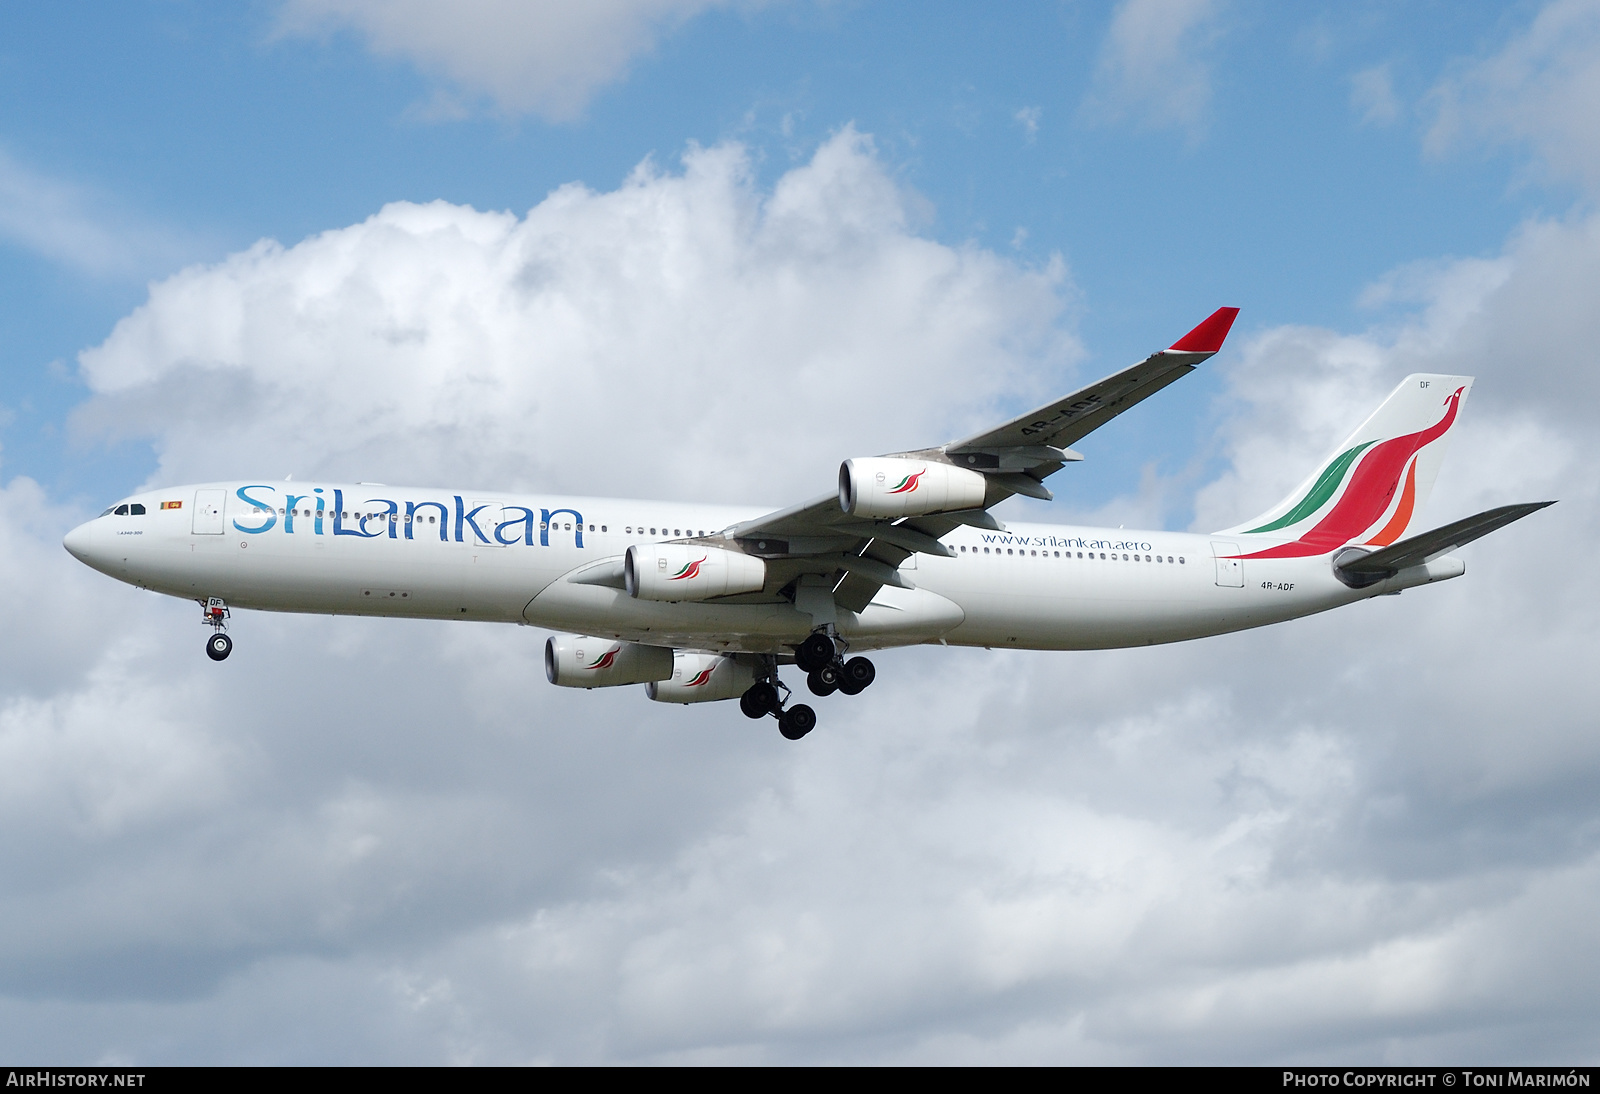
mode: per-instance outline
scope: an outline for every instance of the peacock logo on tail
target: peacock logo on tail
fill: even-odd
[[[1438,422],[1424,430],[1383,441],[1368,441],[1346,450],[1331,462],[1305,496],[1284,515],[1268,523],[1248,530],[1243,534],[1266,533],[1291,526],[1319,511],[1344,485],[1344,489],[1325,516],[1293,542],[1236,557],[1247,558],[1291,558],[1322,554],[1366,536],[1389,510],[1398,490],[1400,496],[1388,521],[1366,543],[1385,547],[1401,537],[1410,521],[1415,507],[1417,456],[1424,447],[1443,436],[1453,424],[1466,386],[1461,386],[1445,400],[1446,411]]]

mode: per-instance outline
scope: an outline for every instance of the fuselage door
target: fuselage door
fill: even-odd
[[[223,513],[226,491],[219,489],[200,489],[196,493],[192,530],[195,535],[221,535],[224,531]]]
[[[500,523],[506,519],[503,504],[497,501],[478,499],[467,502],[465,512],[472,515],[471,524],[482,533],[482,538],[475,534],[473,526],[464,527],[463,541],[468,545],[482,547],[505,547],[509,545],[496,535],[496,530]]]
[[[1211,545],[1215,559],[1216,569],[1216,585],[1224,587],[1243,587],[1242,561],[1236,556],[1240,554],[1238,545],[1230,542],[1212,541]]]

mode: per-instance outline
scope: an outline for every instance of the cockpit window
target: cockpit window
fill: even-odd
[[[146,515],[146,509],[144,505],[140,503],[133,503],[129,506],[131,515]]]
[[[101,518],[107,515],[112,515],[114,511],[114,507],[108,508],[100,514]]]
[[[128,515],[129,511],[129,507],[127,504],[123,504],[116,507],[114,511],[115,515]]]

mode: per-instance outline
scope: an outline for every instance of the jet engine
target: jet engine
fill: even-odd
[[[629,546],[625,558],[624,577],[626,590],[634,598],[665,602],[700,601],[721,596],[760,591],[765,581],[765,562],[760,558],[718,548],[683,544],[662,543]]]
[[[668,679],[674,672],[673,651],[669,648],[583,636],[560,635],[549,638],[545,650],[546,677],[554,685],[588,689],[650,682]]]
[[[755,683],[753,667],[727,655],[695,651],[677,651],[671,678],[645,684],[649,698],[656,701],[685,704],[738,698]]]
[[[853,515],[880,518],[890,518],[978,508],[983,505],[988,482],[982,473],[935,462],[886,457],[848,459],[841,465],[839,475],[839,501],[842,510]]]

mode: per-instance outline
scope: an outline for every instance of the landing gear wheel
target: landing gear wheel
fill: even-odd
[[[799,740],[814,728],[817,720],[815,712],[809,705],[797,704],[790,707],[779,716],[779,726],[781,735],[788,740]]]
[[[770,683],[762,681],[753,685],[742,694],[740,701],[740,710],[749,718],[758,719],[778,712],[780,705],[777,689]]]
[[[842,670],[839,689],[849,695],[858,694],[875,680],[875,668],[872,662],[864,657],[855,657],[845,663]]]
[[[809,674],[833,662],[836,656],[836,649],[833,640],[826,634],[820,631],[812,634],[800,644],[796,651],[796,664],[803,671]]]
[[[808,689],[815,695],[822,697],[830,695],[839,689],[841,678],[839,667],[834,664],[830,664],[809,673],[807,679]]]
[[[207,655],[214,661],[224,661],[231,652],[233,644],[230,638],[226,634],[218,632],[207,640],[206,649]]]

